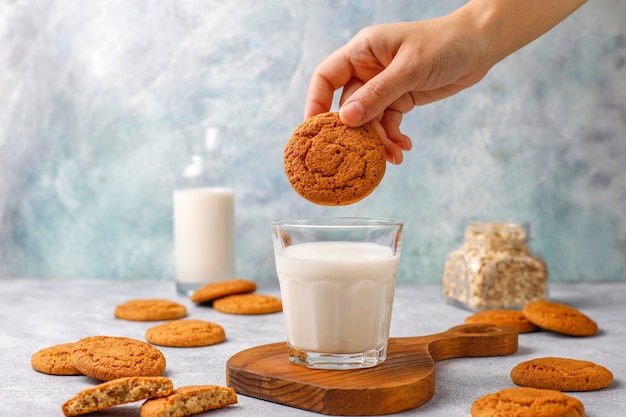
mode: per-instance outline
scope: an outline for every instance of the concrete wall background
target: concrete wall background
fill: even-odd
[[[434,17],[455,10],[463,1],[402,0],[324,1],[144,1],[0,0],[0,276],[173,279],[172,192],[176,176],[186,158],[194,126],[211,120],[229,125],[227,157],[237,184],[237,274],[255,280],[275,277],[269,223],[275,217],[318,215],[352,215],[402,218],[406,223],[400,281],[439,282],[446,253],[459,244],[462,219],[478,217],[530,220],[533,230],[533,247],[546,258],[553,281],[624,279],[626,256],[626,3],[616,0],[594,0],[548,34],[499,64],[480,84],[450,99],[414,110],[402,124],[415,143],[401,167],[389,166],[382,184],[370,197],[352,206],[339,208],[317,207],[303,200],[290,188],[282,169],[282,148],[301,119],[308,78],[318,62],[368,24]]]

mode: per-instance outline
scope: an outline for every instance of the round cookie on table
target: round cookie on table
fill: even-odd
[[[84,375],[72,364],[71,356],[74,345],[74,343],[63,343],[42,349],[34,353],[31,357],[31,364],[34,369],[39,372],[52,375],[70,376],[75,375]]]
[[[520,363],[512,369],[510,375],[513,382],[520,386],[544,389],[550,389],[562,391],[589,391],[603,389],[611,385],[613,378],[612,372],[600,365],[587,361],[565,358],[545,357],[530,360]]]
[[[166,368],[166,359],[162,352],[150,344],[137,340],[124,337],[102,336],[92,336],[80,340],[74,344],[71,356],[72,363],[79,371],[86,375],[100,380],[107,381],[123,377],[140,376],[160,376]]]
[[[522,311],[524,315],[530,322],[543,329],[571,336],[590,336],[595,335],[598,331],[597,323],[578,310],[567,305],[555,302],[547,301],[535,301],[527,304],[523,307]]]
[[[538,327],[527,320],[523,313],[519,310],[499,309],[493,309],[491,310],[486,310],[475,313],[465,319],[465,323],[478,323],[489,324],[497,326],[504,326],[516,328],[520,334],[536,331]]]
[[[342,123],[337,112],[327,112],[309,118],[297,127],[285,146],[283,159],[286,176],[296,192],[309,201],[319,205],[332,206],[348,205],[359,201],[369,195],[381,182],[386,170],[386,152],[380,137],[370,123],[359,127],[348,127]]]
[[[584,417],[584,406],[578,399],[564,394],[560,391],[521,387],[518,388],[506,388],[494,393],[488,394],[475,400],[471,407],[471,417]]]
[[[160,417],[169,416],[184,417],[224,407],[238,402],[237,395],[233,388],[213,385],[182,386],[174,390],[170,395],[163,397],[148,400],[141,406],[140,413],[140,417]]]
[[[194,347],[214,345],[225,341],[225,333],[223,328],[218,324],[196,319],[184,319],[166,322],[155,326],[148,329],[145,334],[146,340],[151,343],[162,346],[175,347]]]
[[[260,294],[238,294],[217,299],[213,303],[214,309],[223,313],[234,314],[251,315],[277,313],[282,311],[282,301],[278,298],[273,296]]]
[[[154,321],[178,319],[187,316],[187,311],[184,305],[172,301],[161,299],[135,299],[116,306],[114,314],[116,318],[134,321]]]

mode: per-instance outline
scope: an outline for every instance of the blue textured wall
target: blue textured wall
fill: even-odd
[[[177,172],[185,160],[193,126],[210,120],[226,123],[230,131],[227,153],[237,185],[237,266],[239,275],[257,280],[275,277],[269,223],[273,218],[300,215],[349,215],[395,217],[407,222],[400,277],[404,281],[438,282],[447,252],[458,245],[462,219],[479,216],[531,220],[534,233],[533,247],[545,256],[553,280],[623,279],[626,259],[626,2],[618,0],[591,1],[557,28],[495,67],[479,85],[443,102],[415,109],[402,124],[415,143],[401,167],[390,166],[380,187],[365,200],[353,206],[338,208],[316,207],[295,195],[282,171],[282,147],[301,120],[308,79],[316,64],[367,24],[429,18],[452,11],[463,1],[292,1],[152,1],[0,0],[0,276],[131,278],[173,279],[172,192]]]

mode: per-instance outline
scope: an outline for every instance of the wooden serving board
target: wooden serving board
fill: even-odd
[[[240,394],[328,415],[376,415],[391,414],[418,407],[426,402],[433,396],[435,388],[435,361],[453,358],[496,356],[512,354],[518,350],[518,332],[514,328],[477,324],[464,324],[435,335],[399,338],[390,338],[386,362],[371,368],[350,370],[312,370],[289,362],[286,343],[275,343],[247,349],[232,356],[226,363],[226,383]]]

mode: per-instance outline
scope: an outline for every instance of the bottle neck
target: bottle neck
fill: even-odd
[[[225,137],[223,128],[217,127],[209,127],[201,129],[201,133],[188,138],[190,145],[190,151],[189,160],[182,170],[176,184],[177,188],[233,188],[230,167],[227,162],[227,156],[224,151]]]

